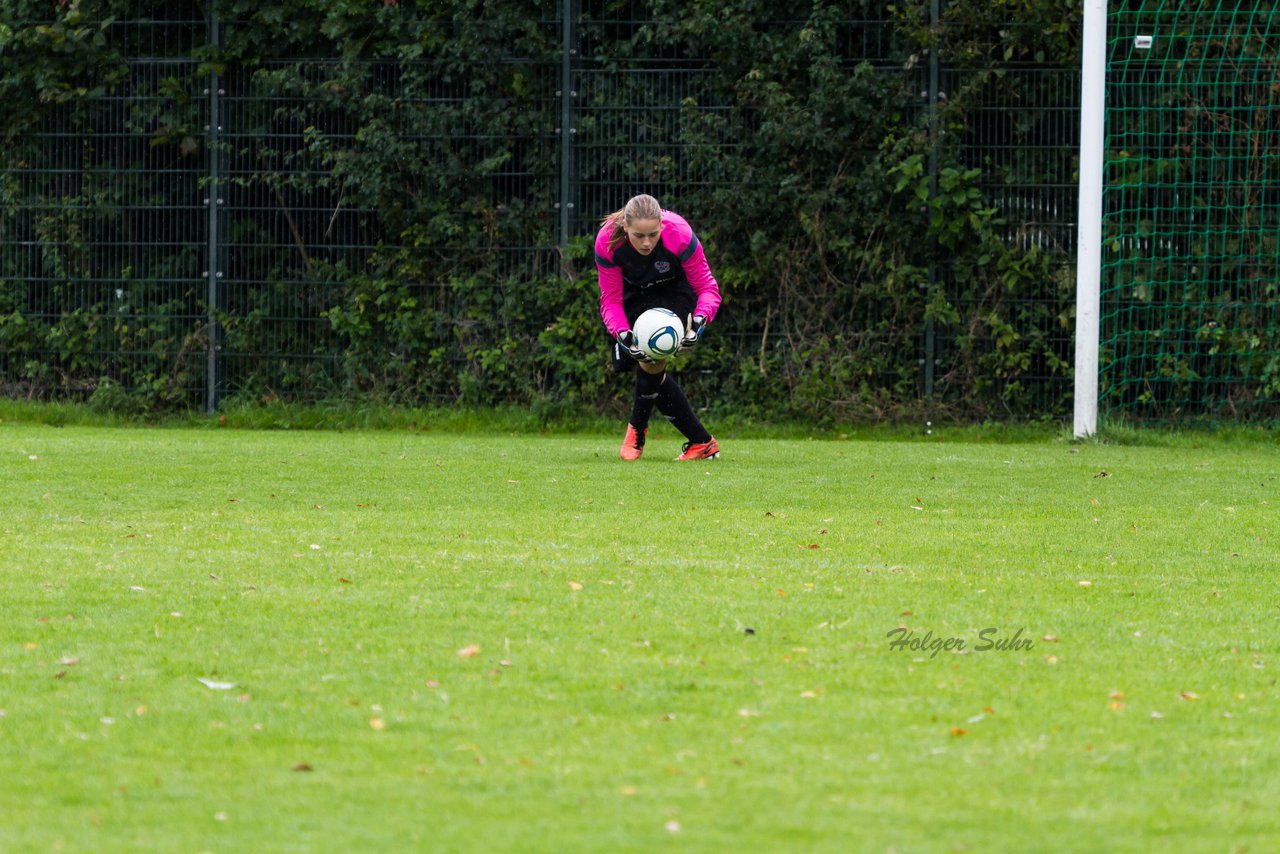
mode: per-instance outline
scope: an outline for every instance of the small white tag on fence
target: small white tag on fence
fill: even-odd
[[[1154,37],[1150,35],[1139,35],[1134,37],[1134,48],[1138,50],[1150,50],[1153,45]]]

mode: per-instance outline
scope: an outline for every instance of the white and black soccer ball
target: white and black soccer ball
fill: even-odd
[[[685,325],[679,316],[666,308],[653,308],[644,312],[636,319],[632,330],[637,338],[639,348],[651,358],[659,361],[669,359],[677,353],[685,333]]]

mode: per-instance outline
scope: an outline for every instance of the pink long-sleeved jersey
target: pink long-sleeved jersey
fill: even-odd
[[[661,215],[661,232],[659,242],[648,256],[642,255],[625,238],[610,251],[609,243],[614,230],[608,223],[598,231],[595,243],[595,258],[599,273],[600,309],[603,322],[612,336],[631,327],[629,315],[638,314],[635,308],[649,303],[663,304],[650,298],[661,294],[682,294],[694,306],[692,313],[704,316],[709,323],[714,317],[721,301],[718,284],[711,272],[700,243],[686,220],[678,214],[664,210]]]

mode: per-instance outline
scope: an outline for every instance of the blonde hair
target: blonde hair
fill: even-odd
[[[609,252],[621,244],[626,237],[625,227],[637,220],[655,219],[661,221],[662,207],[652,195],[640,194],[631,198],[623,208],[608,215],[601,222],[602,227],[612,225],[612,231],[608,245]]]

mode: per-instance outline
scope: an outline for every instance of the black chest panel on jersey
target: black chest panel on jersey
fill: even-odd
[[[687,282],[681,263],[678,257],[660,242],[648,256],[641,255],[628,243],[620,247],[614,254],[613,261],[621,269],[624,285],[624,293],[635,290],[646,291],[652,288],[668,288],[680,282]]]

